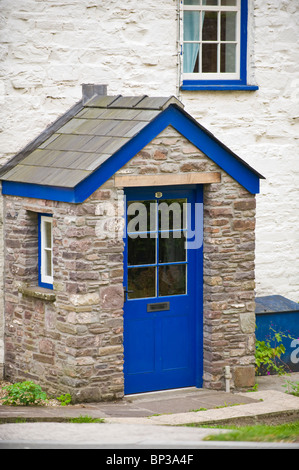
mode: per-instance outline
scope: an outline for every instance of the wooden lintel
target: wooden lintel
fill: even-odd
[[[44,206],[36,206],[32,204],[24,204],[24,206],[23,206],[25,210],[38,213],[53,214],[54,211],[53,208],[48,207]]]
[[[213,183],[217,183],[221,182],[221,176],[220,172],[204,172],[200,173],[172,174],[138,175],[121,175],[119,176],[115,175],[114,182],[115,187],[123,188],[124,187],[166,186],[175,185],[206,184]]]
[[[35,212],[37,212],[43,214],[53,214],[54,209],[50,207],[40,206],[36,206],[32,204],[24,204],[24,206],[23,206],[26,211]]]

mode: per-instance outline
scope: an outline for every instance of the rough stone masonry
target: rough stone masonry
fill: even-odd
[[[123,361],[123,238],[105,236],[109,224],[119,223],[123,215],[123,190],[115,187],[113,176],[83,203],[78,204],[5,196],[5,344],[5,377],[13,381],[31,379],[39,382],[49,394],[71,393],[75,402],[108,400],[122,397],[124,392]],[[172,174],[217,171],[221,173],[221,183],[204,185],[204,387],[220,390],[224,388],[224,366],[231,366],[233,388],[249,387],[254,384],[255,312],[254,294],[255,282],[254,268],[255,238],[255,198],[170,126],[118,171],[116,175],[159,174]],[[38,236],[37,221],[38,213],[49,213],[53,215],[54,290],[38,288]]]

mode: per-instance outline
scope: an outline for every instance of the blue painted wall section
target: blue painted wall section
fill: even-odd
[[[286,364],[287,368],[292,372],[299,372],[299,305],[281,296],[267,296],[256,299],[256,336],[257,340],[267,342],[276,332],[283,334],[282,341],[286,349],[285,353],[281,357],[282,361]],[[273,348],[276,345],[273,339],[270,343]]]

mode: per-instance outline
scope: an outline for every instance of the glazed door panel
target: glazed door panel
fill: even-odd
[[[202,246],[191,249],[190,237],[195,231],[195,208],[196,190],[152,188],[138,191],[128,191],[126,195],[126,224],[124,276],[125,295],[124,314],[124,369],[126,394],[192,386],[196,385],[197,368],[199,363],[198,356],[198,348],[197,293],[202,291],[202,279],[198,279],[197,272],[198,255],[202,256]],[[203,230],[201,222],[199,230]]]

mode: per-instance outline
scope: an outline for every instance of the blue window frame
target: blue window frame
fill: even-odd
[[[51,215],[45,214],[38,214],[38,252],[39,260],[38,264],[39,270],[38,276],[39,286],[46,288],[53,289],[53,219]]]
[[[247,46],[248,0],[182,0],[182,23],[181,34],[182,68],[183,80],[181,90],[202,90],[223,89],[255,90],[259,88],[255,85],[251,86],[247,84]]]

